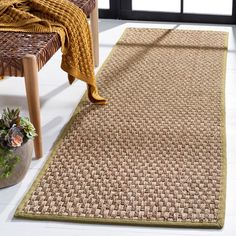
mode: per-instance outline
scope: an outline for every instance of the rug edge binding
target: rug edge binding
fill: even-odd
[[[220,204],[221,206],[219,216],[219,220],[214,223],[205,223],[183,222],[175,222],[153,221],[146,221],[144,224],[144,221],[108,219],[94,218],[88,218],[64,216],[27,214],[21,211],[26,201],[30,198],[31,194],[36,188],[38,183],[42,177],[49,166],[56,151],[66,133],[71,125],[75,119],[75,116],[79,113],[81,109],[81,105],[87,100],[87,93],[86,91],[81,100],[75,110],[70,120],[64,127],[62,131],[58,136],[50,154],[49,155],[43,167],[24,196],[17,208],[14,215],[15,218],[28,219],[33,220],[62,221],[78,223],[110,224],[121,225],[151,226],[171,227],[178,228],[204,228],[223,229],[225,220],[226,190],[226,178],[227,174],[226,155],[226,140],[225,107],[225,90],[226,70],[227,58],[228,36],[228,32],[216,31],[214,32],[225,33],[225,44],[226,50],[224,51],[223,64],[224,62],[223,75],[223,79],[222,106],[223,110],[222,125],[223,149],[223,163],[222,168],[223,172],[221,180],[221,200]],[[97,73],[97,77],[99,76],[103,68],[114,53],[117,45],[120,40],[124,37],[126,33],[130,28],[126,28]]]

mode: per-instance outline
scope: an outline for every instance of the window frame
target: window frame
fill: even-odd
[[[120,19],[125,20],[134,20],[157,21],[175,22],[198,23],[202,23],[225,24],[236,24],[236,0],[233,0],[232,16],[226,15],[219,15],[203,14],[183,13],[184,0],[180,0],[181,4],[181,13],[172,12],[174,13],[168,12],[140,11],[136,11],[132,10],[132,0],[110,0],[110,9],[100,9],[99,12],[101,18]]]

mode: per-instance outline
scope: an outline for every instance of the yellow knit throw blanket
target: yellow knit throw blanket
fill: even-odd
[[[106,104],[106,99],[102,98],[98,93],[94,72],[94,68],[92,50],[91,36],[86,16],[81,9],[80,9],[74,4],[67,0],[0,0],[0,31],[34,32],[57,32],[60,36],[63,56],[61,65],[62,69],[68,73],[68,78],[71,83],[77,78],[85,81],[88,85],[88,97],[93,103],[100,104]]]

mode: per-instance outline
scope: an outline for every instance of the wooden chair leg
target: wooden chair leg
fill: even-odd
[[[91,23],[91,27],[92,37],[93,47],[94,63],[96,67],[99,65],[99,37],[98,20],[99,16],[98,11],[98,0],[96,0],[96,5],[90,16]]]
[[[29,111],[30,119],[35,128],[37,133],[37,137],[35,138],[34,143],[35,155],[37,159],[41,158],[43,153],[42,150],[42,134],[41,129],[40,108],[39,92],[38,87],[38,68],[36,58],[34,55],[26,55],[23,59],[24,74],[25,80],[25,85],[27,97],[28,107]]]

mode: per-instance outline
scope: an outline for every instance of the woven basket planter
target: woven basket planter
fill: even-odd
[[[28,141],[27,143],[20,147],[15,150],[14,149],[14,153],[20,157],[20,159],[16,165],[12,173],[9,177],[4,179],[0,179],[0,188],[3,188],[11,186],[16,184],[20,182],[25,176],[28,170],[32,159],[33,147],[33,143],[32,141]]]

